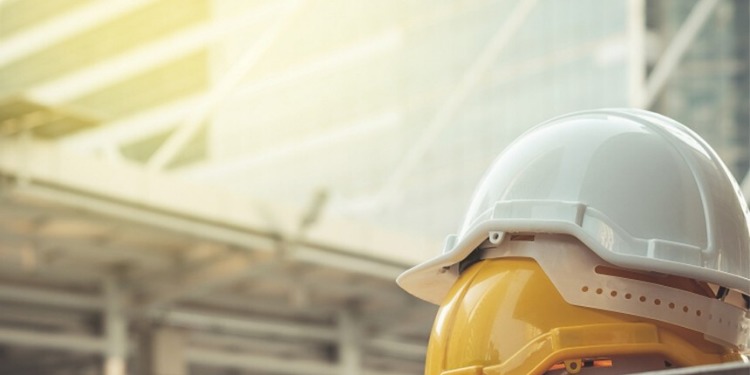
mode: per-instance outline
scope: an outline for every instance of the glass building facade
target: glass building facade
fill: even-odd
[[[750,133],[748,129],[750,122],[750,33],[750,6],[746,0],[727,0],[719,2],[667,83],[653,110],[673,117],[691,127],[704,137],[717,151],[739,182],[744,179],[750,166]],[[653,42],[660,46],[667,46],[697,3],[697,1],[648,1],[647,23]]]
[[[475,183],[494,157],[514,138],[534,124],[559,114],[590,108],[628,106],[629,73],[628,3],[594,1],[463,1],[353,2],[341,0],[303,4],[304,19],[281,34],[265,60],[246,77],[236,93],[217,111],[210,133],[210,151],[217,165],[235,165],[223,171],[222,179],[228,186],[269,199],[289,199],[304,204],[318,188],[330,192],[329,209],[395,229],[432,236],[455,232]],[[214,51],[216,71],[222,72],[237,55],[237,43],[228,42]],[[186,167],[185,175],[211,179],[222,167],[215,170]],[[247,6],[244,2],[218,1],[214,5],[232,14],[231,7]],[[258,33],[267,25],[250,26],[248,33]]]

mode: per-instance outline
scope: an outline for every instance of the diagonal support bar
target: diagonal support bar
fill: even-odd
[[[187,114],[186,119],[152,156],[147,163],[147,168],[153,171],[160,171],[171,162],[203,125],[215,109],[227,96],[231,94],[241,81],[263,56],[271,46],[301,7],[302,0],[295,0],[290,2],[281,19],[275,22],[262,34],[257,42],[239,59],[210,91],[204,102],[200,103],[196,109]]]
[[[648,109],[652,107],[659,94],[688,49],[695,39],[718,4],[720,0],[700,0],[693,8],[662,55],[647,80],[642,102],[639,107]]]
[[[11,63],[80,33],[84,32],[109,21],[150,4],[154,0],[120,0],[116,1],[98,0],[72,10],[30,29],[11,36],[0,44],[0,67]]]
[[[374,204],[381,204],[387,201],[391,196],[397,192],[403,182],[417,166],[439,134],[450,124],[466,99],[475,87],[479,84],[484,73],[488,71],[509,42],[523,25],[536,4],[538,0],[522,0],[514,8],[508,18],[497,31],[462,77],[455,88],[426,127],[419,138],[403,158],[401,163],[388,179],[373,200],[367,200]]]

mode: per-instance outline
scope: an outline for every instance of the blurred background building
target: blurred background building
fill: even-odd
[[[0,0],[0,374],[152,374],[161,375],[276,374],[421,375],[427,337],[436,308],[400,292],[393,280],[403,270],[439,251],[443,237],[457,229],[475,184],[495,156],[518,135],[540,121],[572,111],[602,107],[641,107],[671,116],[696,130],[715,147],[739,181],[745,180],[750,164],[750,8],[746,0],[444,0],[368,1],[336,0]]]

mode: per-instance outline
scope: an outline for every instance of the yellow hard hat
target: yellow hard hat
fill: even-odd
[[[604,284],[586,277],[591,264],[574,257],[563,258],[572,250],[586,258],[589,249],[572,237],[557,235],[523,235],[517,240],[506,239],[505,243],[468,263],[442,303],[434,324],[427,352],[425,375],[502,375],[558,373],[580,374],[624,373],[734,361],[743,359],[737,347],[713,338],[706,338],[703,333],[677,325],[635,315],[575,305],[566,301],[546,272],[548,267],[561,267],[554,277],[586,280],[577,292],[611,303],[616,300],[647,310],[662,310],[680,319],[680,315],[714,321],[720,325],[731,320],[710,307],[701,311],[700,300],[716,301],[708,285],[686,278],[636,272],[610,267],[600,270]],[[528,256],[541,248],[552,249],[552,256],[541,261]],[[642,283],[653,284],[652,293],[645,293],[638,287]],[[573,264],[581,265],[577,273],[567,274]],[[695,296],[685,300],[682,293]],[[664,290],[674,298],[663,295]]]

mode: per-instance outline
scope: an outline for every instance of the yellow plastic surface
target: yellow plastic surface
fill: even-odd
[[[589,358],[630,355],[657,354],[679,367],[740,360],[739,353],[705,340],[701,334],[683,328],[633,316],[570,305],[564,301],[548,278],[534,260],[523,258],[501,258],[481,261],[464,271],[449,293],[437,314],[427,352],[426,375],[495,375],[542,374],[555,364]]]

